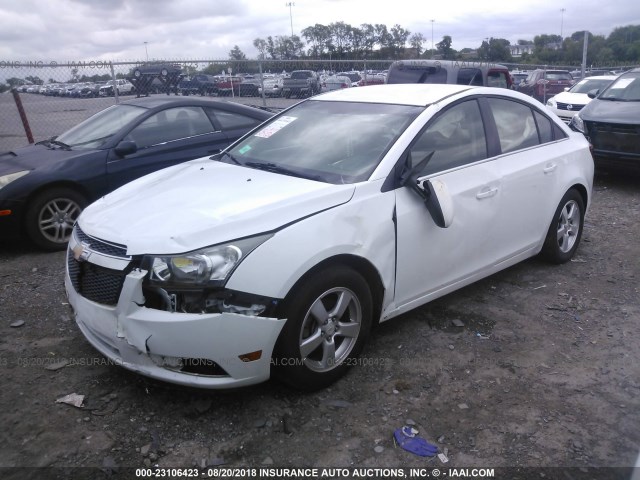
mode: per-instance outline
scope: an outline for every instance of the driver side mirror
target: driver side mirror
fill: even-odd
[[[116,154],[120,157],[124,157],[137,151],[137,144],[133,141],[125,140],[118,143],[114,150]]]
[[[588,91],[587,96],[592,99],[596,97],[597,97],[598,93],[599,93],[599,89],[595,89]]]
[[[421,196],[436,225],[441,228],[447,228],[452,224],[454,216],[453,202],[451,196],[445,183],[437,179],[433,180],[423,179],[418,178],[435,152],[431,152],[426,157],[410,168],[407,166],[412,164],[411,157],[411,153],[408,154],[406,164],[403,171],[398,180],[400,185],[409,187]]]

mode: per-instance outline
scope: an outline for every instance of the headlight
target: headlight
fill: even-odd
[[[21,171],[10,174],[4,176],[0,176],[0,189],[17,179],[22,177],[30,172],[30,170],[24,170],[26,171]]]
[[[580,114],[577,114],[573,116],[571,120],[570,125],[572,127],[576,130],[584,134],[585,134],[584,123],[581,117],[580,118]]]
[[[178,255],[147,255],[142,263],[149,266],[149,278],[152,284],[163,286],[173,285],[180,286],[193,286],[218,285],[222,286],[230,274],[249,253],[273,235],[267,234],[209,247],[196,251]]]

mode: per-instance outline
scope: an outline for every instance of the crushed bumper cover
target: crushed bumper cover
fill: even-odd
[[[83,334],[92,345],[115,364],[149,377],[186,386],[215,389],[239,387],[263,382],[269,378],[272,350],[286,320],[229,313],[211,314],[198,314],[174,313],[143,307],[142,282],[146,272],[134,269],[126,278],[116,307],[104,305],[88,300],[77,293],[73,287],[68,272],[65,278],[66,291],[78,325]],[[178,369],[181,358],[209,360],[222,367],[228,375],[206,375],[183,372]],[[240,356],[261,350],[260,358],[250,361],[243,361]]]

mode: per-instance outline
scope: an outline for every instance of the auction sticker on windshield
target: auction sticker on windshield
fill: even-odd
[[[279,131],[286,126],[298,118],[295,117],[283,116],[270,124],[255,134],[255,136],[264,138],[268,138]]]

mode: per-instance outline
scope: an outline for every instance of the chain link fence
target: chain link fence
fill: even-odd
[[[60,134],[94,114],[112,105],[138,96],[157,95],[187,95],[191,94],[222,97],[226,100],[263,107],[283,108],[299,100],[281,96],[282,78],[293,70],[308,69],[327,76],[330,72],[357,71],[370,75],[387,69],[392,61],[378,61],[334,60],[329,59],[317,61],[228,60],[159,61],[147,62],[106,62],[96,61],[60,63],[55,61],[11,62],[0,62],[0,85],[4,90],[0,95],[0,152],[10,150]],[[216,88],[196,89],[197,79],[205,76],[210,82],[215,82]]]
[[[379,80],[377,73],[386,71],[393,61],[349,60],[329,60],[208,60],[133,62],[114,62],[92,61],[79,62],[33,61],[24,62],[0,61],[0,148],[0,152],[9,150],[58,135],[92,115],[116,103],[141,95],[187,95],[191,94],[222,97],[228,100],[261,107],[282,108],[297,102],[297,98],[286,98],[281,95],[282,78],[294,70],[312,70],[324,77],[333,72],[359,72],[366,84],[370,83],[367,76]],[[542,66],[509,64],[510,69],[530,70]]]

